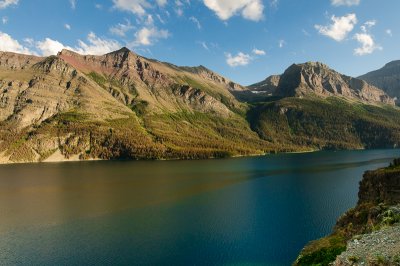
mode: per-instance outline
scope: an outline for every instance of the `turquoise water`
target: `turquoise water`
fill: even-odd
[[[310,240],[324,236],[330,232],[338,216],[357,202],[358,183],[364,171],[385,166],[395,157],[400,157],[400,150],[373,150],[365,151],[323,152],[304,154],[286,154],[263,157],[195,161],[125,162],[86,162],[51,164],[0,165],[0,265],[160,265],[289,265],[296,257],[301,248]]]

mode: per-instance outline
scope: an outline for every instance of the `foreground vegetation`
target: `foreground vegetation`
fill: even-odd
[[[359,201],[356,207],[350,210],[340,217],[334,229],[333,233],[329,236],[309,243],[302,251],[294,265],[330,265],[347,247],[348,241],[360,239],[362,235],[381,230],[393,226],[400,225],[400,198],[396,189],[400,184],[400,159],[396,159],[389,167],[366,173],[360,185],[359,197]],[[369,265],[393,265],[388,263],[380,263],[378,254],[377,256],[365,259],[371,260]],[[355,256],[350,256],[345,259],[351,264],[362,259]],[[384,262],[389,258],[380,258]]]

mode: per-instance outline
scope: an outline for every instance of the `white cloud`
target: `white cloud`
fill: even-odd
[[[101,4],[95,4],[95,8],[101,10],[103,7]]]
[[[193,22],[197,27],[199,29],[199,31],[202,27],[200,22],[196,17],[193,16],[189,17],[189,20]]]
[[[34,46],[35,42],[34,39],[30,38],[25,38],[23,41],[29,46],[31,47]]]
[[[372,20],[365,22],[361,27],[362,32],[367,32],[369,28],[371,28],[376,25],[377,21],[375,20]]]
[[[283,48],[286,44],[286,41],[282,39],[280,40],[279,40],[278,44],[279,48]]]
[[[362,32],[354,35],[354,39],[358,41],[361,46],[357,48],[354,50],[354,54],[360,56],[373,53],[376,50],[382,50],[382,47],[376,44],[373,36],[369,33],[369,29],[370,29],[376,25],[376,20],[371,20],[366,22],[360,27]]]
[[[156,0],[157,4],[160,6],[165,6],[167,4],[167,0]]]
[[[360,56],[373,53],[376,50],[382,50],[382,47],[376,44],[374,39],[373,36],[367,33],[358,33],[356,34],[355,34],[354,38],[360,43],[361,47],[355,49],[354,52],[355,54]]]
[[[71,30],[71,26],[68,24],[66,24],[64,25],[65,29],[70,30]]]
[[[2,24],[7,24],[8,22],[8,17],[2,17]]]
[[[114,6],[114,8],[116,8],[120,10],[127,11],[137,15],[141,15],[141,16],[146,14],[146,9],[152,8],[153,7],[149,2],[148,0],[113,0]],[[156,0],[156,2],[159,6],[163,7],[167,4],[167,0]]]
[[[257,55],[262,56],[266,55],[266,52],[263,50],[258,49],[254,48],[252,51],[253,54]]]
[[[120,49],[121,45],[117,41],[113,40],[99,38],[92,32],[89,33],[87,37],[87,42],[82,41],[78,39],[78,45],[74,47],[69,47],[58,41],[50,38],[46,38],[41,41],[36,41],[31,38],[25,38],[24,41],[26,45],[35,50],[32,50],[22,45],[16,40],[6,33],[0,32],[0,50],[18,53],[29,54],[39,54],[45,56],[55,55],[63,49],[71,50],[81,54],[100,55],[104,54]]]
[[[334,6],[341,6],[343,5],[348,6],[359,5],[361,0],[331,0],[331,4]]]
[[[0,0],[0,9],[4,9],[11,5],[17,5],[19,1],[20,0]]]
[[[245,54],[241,52],[239,52],[236,56],[232,56],[232,54],[228,53],[226,55],[226,61],[229,66],[234,67],[241,66],[245,66],[249,64],[252,59],[252,58],[249,54]]]
[[[40,52],[43,56],[55,55],[63,49],[71,50],[81,54],[101,55],[120,49],[121,45],[115,40],[102,39],[98,37],[92,32],[90,32],[87,37],[88,44],[78,39],[78,45],[74,48],[67,46],[56,40],[51,40],[53,39],[47,38],[42,41],[36,42],[36,47]]]
[[[96,36],[94,32],[90,32],[87,37],[88,44],[80,40],[78,40],[78,46],[74,50],[80,54],[101,55],[120,49],[121,47],[120,43],[114,40],[108,39],[103,39]]]
[[[215,12],[220,19],[225,21],[237,14],[240,14],[246,19],[257,21],[261,20],[263,18],[263,14],[264,6],[262,0],[203,0],[204,4],[210,9]]]
[[[350,14],[340,17],[332,16],[331,19],[333,23],[331,25],[325,26],[319,25],[315,25],[315,27],[318,31],[321,34],[331,38],[338,42],[343,41],[354,28],[355,24],[357,24],[357,18],[355,14]]]
[[[73,50],[72,48],[66,47],[61,43],[59,41],[53,40],[49,38],[46,38],[45,40],[37,42],[36,44],[36,48],[40,51],[41,55],[46,56],[55,55],[63,49],[66,49]]]
[[[143,15],[147,12],[144,10],[151,7],[151,5],[145,0],[113,0],[114,6],[116,8],[122,10],[131,12],[137,15]]]
[[[387,29],[386,31],[385,29],[385,32],[388,36],[392,37],[393,35],[392,30],[391,29]]]
[[[160,39],[165,39],[169,37],[170,33],[166,30],[160,30],[154,26],[148,26],[150,27],[145,26],[137,32],[136,33],[134,42],[130,45],[135,46],[148,46],[152,45],[157,41]]]
[[[134,29],[134,26],[132,26],[130,21],[128,20],[126,20],[125,23],[119,23],[116,25],[111,27],[109,30],[111,34],[116,35],[121,37],[125,37],[127,32],[128,32],[133,29]]]
[[[75,9],[76,7],[76,0],[70,0],[70,4],[72,9]]]
[[[34,53],[27,48],[22,45],[16,40],[6,33],[0,32],[0,51],[4,51],[17,53],[28,54],[32,54]]]

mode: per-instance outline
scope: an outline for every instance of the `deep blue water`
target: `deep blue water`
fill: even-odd
[[[385,166],[395,157],[400,157],[400,150],[372,150],[368,151],[323,152],[303,154],[286,154],[263,157],[227,159],[221,160],[141,162],[88,162],[49,164],[36,164],[0,166],[0,265],[159,265],[290,265],[304,245],[309,241],[329,234],[338,216],[357,202],[358,184],[364,171]]]

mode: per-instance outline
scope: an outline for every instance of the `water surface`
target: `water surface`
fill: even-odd
[[[324,236],[330,232],[338,216],[357,202],[358,183],[364,171],[385,166],[395,157],[400,157],[400,150],[374,150],[366,151],[323,152],[304,154],[286,154],[263,157],[194,161],[126,162],[86,162],[51,164],[0,165],[0,265],[50,265],[131,264],[208,265],[289,265],[307,241]]]

